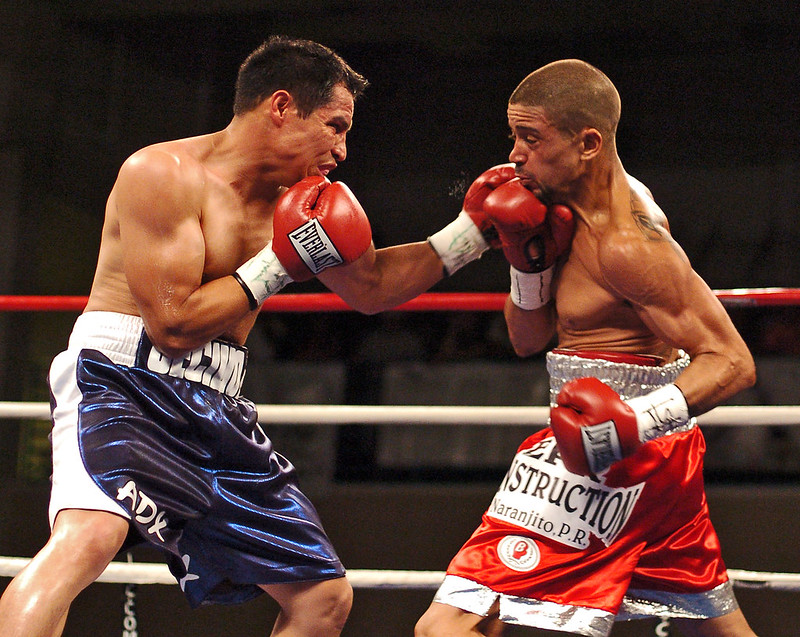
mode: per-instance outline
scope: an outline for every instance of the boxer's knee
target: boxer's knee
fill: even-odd
[[[276,600],[282,609],[276,628],[286,629],[290,625],[295,634],[302,635],[328,636],[338,635],[344,626],[349,615],[353,600],[353,593],[351,585],[345,577],[310,583],[306,582],[274,585],[262,585],[261,588]]]
[[[469,613],[454,607],[434,602],[417,622],[414,632],[414,637],[442,637],[462,634],[466,635],[475,634],[475,628],[484,618],[475,614]]]
[[[431,609],[429,608],[416,623],[414,630],[414,637],[432,637],[435,635],[436,623],[431,616]]]
[[[317,591],[317,599],[319,611],[327,624],[340,631],[344,626],[352,608],[353,598],[353,590],[348,580],[344,577],[327,581]]]
[[[731,613],[718,617],[701,620],[675,619],[674,624],[689,637],[757,637],[739,608]]]
[[[64,510],[59,513],[54,524],[53,531],[47,547],[50,553],[57,559],[75,564],[75,568],[86,573],[93,573],[95,578],[101,573],[123,545],[129,529],[129,523],[125,518],[107,512],[78,510]]]

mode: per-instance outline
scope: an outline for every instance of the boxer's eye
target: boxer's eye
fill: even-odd
[[[529,137],[521,137],[516,139],[515,138],[514,143],[521,143],[528,147],[532,147],[536,145],[536,140]]]
[[[518,135],[512,131],[509,135],[509,139],[516,143],[517,141],[521,141],[526,144],[530,145],[534,145],[538,142],[538,138],[533,135],[529,134],[525,135]]]

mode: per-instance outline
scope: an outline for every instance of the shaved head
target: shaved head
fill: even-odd
[[[587,127],[596,128],[609,143],[613,141],[619,120],[621,106],[619,94],[608,77],[592,65],[577,59],[569,59],[553,62],[531,73],[516,87],[509,100],[509,104],[542,108],[555,127],[574,135]]]

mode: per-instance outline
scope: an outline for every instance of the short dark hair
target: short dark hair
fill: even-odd
[[[341,57],[328,47],[312,41],[281,36],[272,36],[251,53],[240,66],[237,78],[233,110],[236,116],[250,111],[277,90],[285,90],[290,93],[296,102],[300,117],[306,117],[317,108],[326,104],[331,100],[335,86],[342,85],[356,98],[361,95],[368,85],[368,81],[348,65]]]

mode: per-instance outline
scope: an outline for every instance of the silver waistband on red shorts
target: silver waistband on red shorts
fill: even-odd
[[[554,406],[556,396],[567,381],[584,377],[595,377],[607,384],[625,399],[646,394],[657,388],[673,382],[689,364],[690,360],[688,355],[681,351],[679,358],[670,363],[660,366],[613,361],[602,358],[602,354],[598,355],[592,354],[591,358],[583,356],[581,352],[566,354],[559,351],[551,351],[546,354],[546,364],[550,379],[550,403]]]

